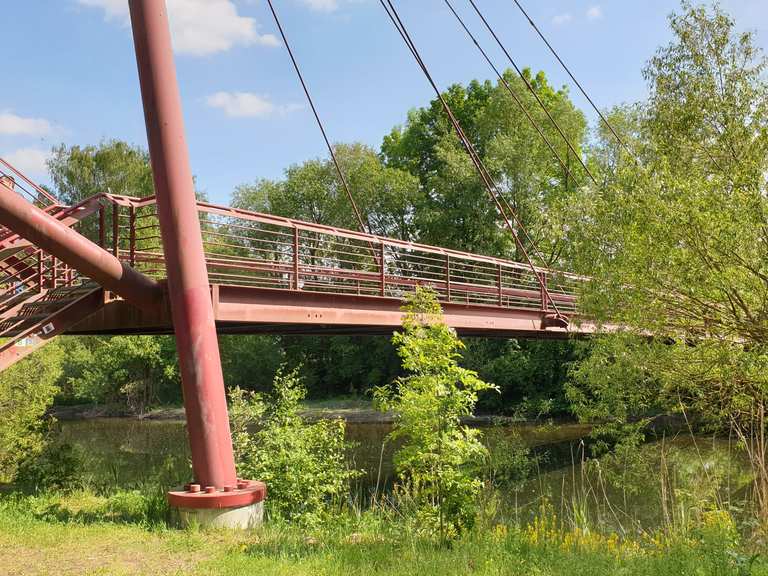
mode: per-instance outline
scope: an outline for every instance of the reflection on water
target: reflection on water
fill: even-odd
[[[157,421],[122,418],[88,419],[58,422],[62,440],[74,445],[83,459],[85,478],[90,485],[98,487],[136,487],[159,480],[168,485],[176,485],[188,482],[191,475],[190,457],[184,423],[173,421]]]
[[[637,527],[652,527],[669,520],[680,510],[694,508],[716,500],[723,504],[743,503],[748,497],[749,468],[742,454],[725,439],[694,438],[684,435],[651,441],[636,452],[621,459],[598,459],[584,465],[585,439],[590,428],[578,424],[546,425],[519,424],[503,427],[504,434],[517,435],[529,447],[536,463],[530,479],[515,489],[507,488],[505,496],[511,515],[531,517],[545,501],[562,517],[580,515],[627,530]],[[190,480],[191,470],[184,423],[176,421],[159,421],[111,418],[60,422],[62,438],[77,447],[83,456],[86,479],[94,487],[139,487],[146,484],[179,485]],[[349,456],[355,468],[363,470],[364,475],[357,489],[358,495],[367,496],[377,487],[383,489],[391,484],[393,447],[384,443],[391,426],[386,423],[347,423],[347,438],[355,445]]]

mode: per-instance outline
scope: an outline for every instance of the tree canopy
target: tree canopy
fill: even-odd
[[[586,176],[552,123],[548,120],[521,79],[510,70],[503,74],[507,82],[570,170],[565,171],[502,83],[472,81],[467,86],[453,85],[443,94],[500,189],[535,242],[540,244],[547,261],[557,261],[558,245],[546,242],[552,236],[544,233],[550,223],[548,211],[557,199],[568,195],[585,182]],[[519,259],[513,238],[501,225],[501,219],[490,200],[469,158],[455,134],[439,100],[435,99],[426,107],[411,111],[404,126],[395,128],[384,139],[381,151],[387,165],[406,170],[418,178],[421,190],[415,221],[422,241],[448,247]],[[534,75],[526,68],[524,75],[578,153],[586,148],[587,124],[584,115],[571,102],[566,88],[554,89],[542,71]]]
[[[647,103],[613,112],[638,160],[620,154],[615,146],[603,140],[596,158],[606,175],[604,187],[583,189],[566,211],[571,252],[576,271],[592,276],[581,299],[583,311],[639,337],[633,341],[623,335],[607,338],[575,371],[571,397],[585,417],[603,416],[620,423],[652,409],[699,414],[708,426],[729,429],[741,439],[756,469],[756,491],[763,516],[768,518],[768,469],[763,440],[768,392],[768,202],[766,183],[768,164],[768,84],[764,74],[767,62],[751,34],[738,32],[734,21],[715,4],[711,9],[684,2],[680,11],[670,16],[673,39],[656,53],[644,70],[651,94]]]

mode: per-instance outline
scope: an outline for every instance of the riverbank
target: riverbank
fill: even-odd
[[[252,532],[174,530],[145,513],[140,494],[125,493],[108,498],[85,494],[14,497],[0,496],[0,565],[7,576],[34,576],[55,573],[63,576],[89,574],[232,576],[246,574],[304,576],[364,575],[369,576],[473,575],[626,576],[678,576],[691,573],[701,576],[768,575],[768,564],[740,542],[726,513],[712,512],[701,525],[683,533],[656,533],[627,538],[559,526],[554,517],[543,515],[524,525],[490,520],[449,546],[441,546],[410,531],[407,526],[384,518],[380,513],[346,514],[324,529],[306,530],[272,523]]]
[[[182,422],[186,420],[183,406],[171,406],[157,407],[138,414],[128,411],[125,407],[104,405],[82,404],[78,405],[55,405],[49,410],[49,414],[59,420],[66,421],[87,420],[107,418],[131,418],[140,420],[175,421]],[[304,402],[301,413],[303,417],[312,420],[324,418],[341,418],[348,422],[371,423],[385,423],[393,421],[391,415],[380,412],[374,409],[372,402],[368,400],[352,398],[339,398],[335,399]]]
[[[349,423],[366,424],[391,424],[394,419],[392,414],[380,412],[374,408],[372,401],[358,398],[335,398],[326,400],[306,401],[302,403],[301,416],[310,421],[322,419],[341,419]],[[80,405],[54,405],[49,411],[49,415],[59,420],[66,421],[89,420],[108,418],[132,418],[138,420],[185,422],[184,406],[170,406],[154,408],[139,414],[132,413],[123,407],[87,404]],[[490,414],[481,414],[462,419],[467,425],[484,426],[495,424],[509,425],[513,424],[540,425],[542,422],[522,420],[518,417]],[[556,420],[558,424],[575,424],[572,419],[560,418]]]

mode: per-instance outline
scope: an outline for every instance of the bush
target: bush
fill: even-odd
[[[265,400],[261,394],[236,388],[230,394],[233,439],[240,477],[263,480],[269,489],[266,510],[271,516],[311,526],[319,524],[341,509],[348,494],[350,481],[359,474],[348,466],[346,458],[345,424],[343,420],[322,420],[315,423],[306,423],[298,414],[300,401],[305,397],[306,391],[295,370],[286,374],[280,369],[275,377],[273,393]]]
[[[42,451],[22,461],[19,465],[14,478],[14,483],[25,490],[35,492],[43,490],[69,490],[79,487],[81,483],[82,463],[82,457],[72,444],[49,440]]]
[[[58,342],[52,342],[41,350],[14,365],[0,374],[0,482],[9,482],[15,477],[18,467],[23,461],[33,459],[45,449],[46,437],[51,421],[44,418],[46,410],[50,407],[57,391],[56,383],[61,371],[62,351]]]
[[[429,289],[418,289],[406,302],[402,332],[395,333],[393,340],[407,375],[397,379],[393,385],[376,389],[374,395],[379,409],[395,413],[395,425],[388,438],[403,442],[394,457],[395,468],[400,478],[397,490],[401,502],[414,506],[419,529],[439,534],[442,540],[455,536],[472,526],[477,515],[477,501],[482,485],[481,478],[482,466],[487,457],[487,450],[481,441],[481,431],[460,424],[460,419],[473,413],[478,393],[496,387],[481,380],[474,371],[460,367],[458,363],[463,345],[453,330],[444,323],[436,294]]]

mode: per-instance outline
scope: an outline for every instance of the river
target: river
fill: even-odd
[[[649,529],[716,502],[720,506],[743,509],[749,494],[749,468],[743,455],[728,439],[696,437],[684,433],[657,436],[638,449],[618,458],[598,458],[585,463],[585,452],[589,453],[589,427],[578,424],[512,424],[501,427],[484,428],[494,444],[494,461],[509,460],[509,452],[529,449],[532,461],[525,479],[504,484],[500,491],[504,501],[500,505],[508,516],[532,516],[543,505],[552,507],[562,517],[569,517],[574,523],[587,518],[610,524],[622,530]],[[62,439],[74,445],[83,462],[85,480],[88,485],[100,489],[179,485],[189,480],[191,472],[184,422],[176,421],[105,418],[59,422]],[[377,489],[385,490],[393,481],[392,448],[384,441],[391,424],[348,422],[347,439],[355,445],[348,455],[353,466],[365,472],[353,492],[363,500]]]

